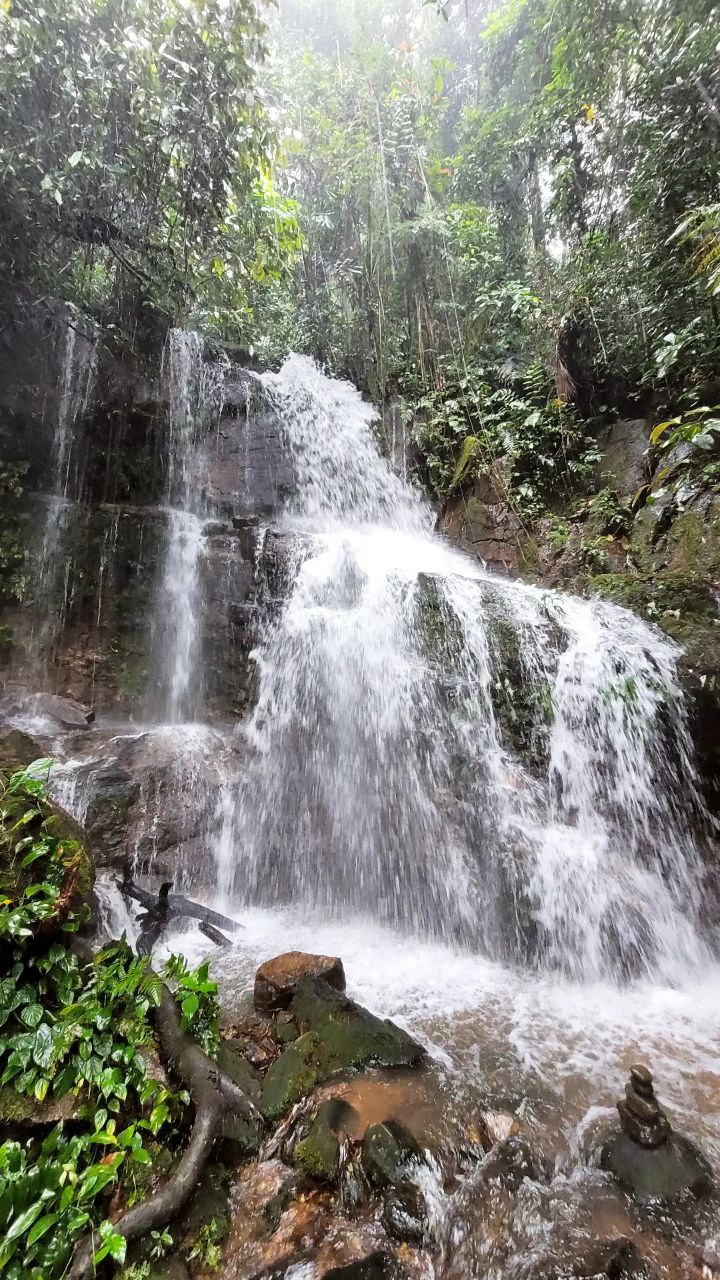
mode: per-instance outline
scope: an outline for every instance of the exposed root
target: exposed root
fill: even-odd
[[[178,1006],[170,990],[163,984],[160,1004],[154,1014],[161,1054],[168,1066],[186,1086],[195,1107],[195,1117],[188,1144],[176,1169],[164,1184],[146,1200],[126,1211],[113,1225],[116,1232],[130,1242],[163,1227],[182,1210],[194,1191],[227,1115],[263,1123],[260,1114],[240,1088],[221,1071],[196,1042],[182,1031]],[[94,1275],[93,1255],[99,1246],[95,1238],[91,1235],[78,1243],[68,1275],[68,1280],[87,1280]],[[84,959],[90,954],[81,943]]]

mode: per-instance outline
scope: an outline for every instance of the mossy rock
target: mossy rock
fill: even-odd
[[[312,1121],[307,1135],[298,1142],[293,1153],[293,1164],[300,1170],[311,1177],[331,1183],[337,1178],[339,1171],[341,1137],[347,1133],[356,1115],[353,1107],[343,1099],[331,1098],[321,1104]]]
[[[408,1034],[389,1020],[381,1020],[320,980],[308,978],[300,982],[290,1009],[303,1032],[295,1042],[287,1047],[268,1071],[262,1090],[261,1109],[266,1117],[274,1119],[280,1117],[318,1084],[350,1069],[373,1065],[384,1067],[409,1067],[421,1061],[426,1051]]]
[[[374,1185],[382,1187],[397,1186],[406,1181],[412,1164],[422,1160],[422,1151],[415,1139],[405,1127],[396,1121],[389,1119],[367,1129],[363,1142],[362,1153],[363,1166],[368,1177]]]
[[[589,586],[591,591],[616,604],[634,611],[647,620],[656,624],[679,643],[688,647],[697,645],[699,637],[698,629],[712,628],[716,641],[718,633],[715,623],[718,613],[714,591],[708,582],[699,574],[675,570],[660,576],[637,576],[630,574],[601,574],[590,579]]]

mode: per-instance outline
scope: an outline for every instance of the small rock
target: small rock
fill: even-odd
[[[630,1080],[626,1086],[624,1099],[618,1102],[617,1106],[623,1131],[631,1138],[642,1146],[652,1149],[661,1145],[670,1137],[671,1127],[666,1115],[661,1110],[654,1094],[652,1076],[648,1068],[640,1063],[631,1068]]]
[[[407,1129],[397,1121],[388,1118],[385,1122],[368,1127],[363,1140],[362,1157],[365,1171],[371,1182],[378,1186],[397,1186],[408,1179],[409,1166],[414,1162],[422,1161],[422,1152],[417,1142]]]
[[[346,985],[343,965],[340,958],[324,956],[292,951],[268,960],[257,970],[254,988],[254,1001],[256,1009],[264,1012],[288,1009],[301,979],[310,977],[323,979],[331,988],[343,992]]]
[[[427,1206],[422,1191],[415,1183],[409,1182],[392,1188],[387,1191],[381,1218],[381,1222],[388,1236],[395,1241],[422,1246],[428,1243],[429,1234]]]
[[[532,1151],[526,1139],[518,1136],[512,1136],[495,1144],[484,1160],[481,1167],[483,1182],[497,1181],[511,1191],[517,1190],[525,1179],[536,1181],[539,1175],[538,1167]]]
[[[296,1144],[292,1157],[294,1165],[311,1177],[332,1183],[338,1177],[340,1164],[340,1139],[352,1126],[358,1115],[350,1105],[340,1098],[330,1098],[321,1104],[313,1118],[307,1135]]]
[[[520,1132],[520,1126],[515,1116],[507,1112],[487,1111],[479,1114],[489,1139],[492,1144],[503,1141]]]

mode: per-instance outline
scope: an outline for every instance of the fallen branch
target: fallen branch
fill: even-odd
[[[169,1068],[186,1086],[195,1108],[195,1116],[188,1144],[176,1169],[164,1184],[146,1200],[128,1210],[113,1224],[114,1230],[129,1242],[163,1227],[181,1211],[192,1195],[212,1150],[216,1138],[221,1135],[226,1114],[263,1124],[261,1116],[247,1096],[204,1052],[198,1043],[182,1031],[179,1008],[169,988],[163,982],[160,1002],[154,1014],[161,1055]],[[67,1280],[87,1280],[94,1275],[93,1256],[99,1245],[92,1234],[77,1244]],[[79,940],[74,947],[84,960],[92,959],[92,951]]]
[[[168,894],[166,900],[169,919],[174,916],[185,916],[203,921],[226,931],[235,932],[241,930],[242,926],[234,920],[177,894]],[[124,895],[138,902],[148,909],[156,908],[158,900],[156,895],[137,886],[126,869],[124,876],[116,878],[116,884]]]

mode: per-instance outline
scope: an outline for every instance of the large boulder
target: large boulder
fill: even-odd
[[[320,979],[304,978],[299,982],[290,1007],[302,1033],[271,1066],[264,1081],[261,1106],[264,1115],[272,1119],[279,1118],[319,1083],[350,1069],[373,1065],[383,1067],[411,1067],[423,1059],[426,1051],[410,1035],[389,1020],[381,1020]]]
[[[291,951],[270,959],[261,965],[256,974],[254,988],[254,1001],[256,1009],[263,1012],[269,1012],[287,1009],[295,994],[299,982],[306,977],[321,978],[333,988],[341,992],[345,991],[346,981],[341,958]]]

